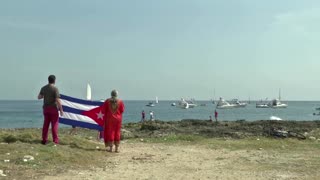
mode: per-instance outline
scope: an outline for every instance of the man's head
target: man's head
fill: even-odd
[[[56,77],[54,75],[50,75],[48,78],[49,85],[50,84],[55,84]]]

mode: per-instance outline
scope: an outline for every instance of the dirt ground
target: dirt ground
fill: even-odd
[[[85,171],[71,170],[65,174],[59,174],[56,176],[47,176],[43,179],[50,180],[55,180],[102,179],[195,179],[289,179],[318,179],[320,172],[317,168],[319,160],[317,153],[307,152],[292,152],[287,155],[278,151],[259,149],[243,150],[245,149],[235,150],[215,148],[211,148],[207,145],[179,144],[145,143],[141,142],[136,143],[123,141],[120,153],[114,153],[100,152],[107,154],[101,157],[101,161],[105,161],[105,167],[96,168]],[[312,163],[313,158],[318,158],[317,164]]]

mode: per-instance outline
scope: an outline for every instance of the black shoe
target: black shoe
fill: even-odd
[[[44,141],[41,141],[41,142],[42,145],[46,145],[48,143]]]

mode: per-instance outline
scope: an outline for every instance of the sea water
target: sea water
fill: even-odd
[[[319,120],[320,116],[315,116],[312,114],[316,112],[315,108],[320,106],[320,101],[288,101],[288,108],[277,109],[269,108],[256,108],[255,103],[248,104],[245,108],[223,109],[217,109],[218,113],[218,119],[221,120],[231,121],[242,120],[250,121],[259,120],[269,120],[271,116],[275,116],[285,120],[295,120],[299,121],[312,120]],[[197,104],[204,104],[206,105],[188,109],[183,109],[170,105],[175,101],[161,101],[153,107],[147,107],[148,101],[124,101],[126,109],[123,118],[123,123],[133,122],[137,122],[141,121],[141,113],[143,109],[146,114],[146,119],[149,119],[149,112],[153,110],[155,119],[165,121],[173,121],[185,119],[195,119],[208,120],[210,115],[214,118],[215,105],[208,101],[197,101]],[[0,128],[37,128],[42,127],[43,122],[42,107],[42,101],[0,101]]]

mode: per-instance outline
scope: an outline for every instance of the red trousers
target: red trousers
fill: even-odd
[[[104,136],[105,144],[110,145],[108,146],[115,144],[115,145],[119,145],[120,144],[121,132],[121,126],[122,122],[121,120],[113,119],[108,119],[105,124],[104,131]]]
[[[44,117],[44,122],[42,132],[42,142],[43,144],[47,143],[48,139],[48,132],[50,124],[51,122],[51,126],[52,132],[53,142],[57,144],[59,143],[58,132],[59,119],[59,115],[58,111],[56,107],[44,107],[43,111]]]

